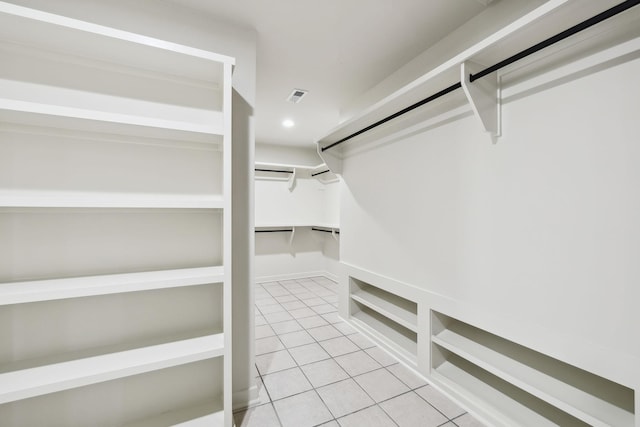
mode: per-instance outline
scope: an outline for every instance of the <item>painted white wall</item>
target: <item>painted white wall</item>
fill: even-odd
[[[284,146],[269,144],[258,143],[256,144],[255,153],[256,161],[264,163],[272,163],[307,166],[318,166],[322,161],[313,146],[307,147],[300,147]]]
[[[531,342],[534,330],[548,334],[552,352],[583,361],[592,357],[573,350],[573,343],[586,343],[611,357],[589,362],[604,370],[609,365],[626,361],[620,375],[639,382],[640,340],[636,339],[640,316],[638,309],[640,272],[640,195],[638,191],[640,148],[638,144],[640,100],[640,60],[635,53],[568,78],[550,82],[526,92],[512,93],[503,101],[503,134],[494,146],[470,113],[430,129],[345,159],[341,203],[341,261],[408,284],[446,299],[455,307],[470,307],[486,316],[517,325],[518,342]]]

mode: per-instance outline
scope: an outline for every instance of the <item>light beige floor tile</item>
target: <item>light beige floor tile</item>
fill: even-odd
[[[310,344],[298,347],[292,348],[289,351],[292,356],[299,366],[330,358],[330,356],[320,345],[316,343]]]
[[[274,402],[274,405],[282,423],[283,427],[312,427],[331,420],[333,417],[325,405],[314,390],[303,393]]]
[[[382,366],[364,351],[360,350],[355,352],[336,357],[336,362],[352,376],[355,376],[381,368]]]
[[[322,326],[330,324],[325,320],[325,319],[318,315],[314,316],[308,317],[298,319],[298,321],[303,327],[307,329]]]
[[[242,411],[234,414],[234,419],[237,427],[280,427],[280,422],[279,422],[273,407],[271,403],[251,408],[245,411]]]
[[[331,412],[337,418],[349,414],[374,404],[373,400],[351,379],[348,379],[316,389]]]
[[[283,344],[288,348],[297,347],[316,342],[310,334],[303,330],[304,331],[300,331],[283,334],[278,335]]]
[[[407,392],[410,390],[407,386],[395,377],[395,376],[385,369],[379,369],[354,377],[354,380],[377,402],[383,401]]]
[[[323,341],[319,344],[333,357],[335,357],[360,350],[356,345],[347,338],[343,336]]]
[[[272,400],[274,401],[312,389],[312,387],[300,369],[298,367],[262,376],[263,381]]]
[[[389,417],[379,406],[375,405],[346,416],[339,419],[340,427],[396,427],[396,424]]]
[[[348,324],[344,322],[339,322],[341,323],[335,323],[334,326],[337,329],[343,334],[346,335],[356,334],[357,332],[355,329]]]
[[[282,304],[283,303],[295,301],[299,301],[298,300],[294,295],[289,294],[289,295],[280,296],[276,297],[275,298],[276,301]]]
[[[286,310],[281,304],[277,303],[276,304],[266,305],[267,306],[258,307],[259,311],[264,315],[266,315],[272,313],[281,312]]]
[[[290,320],[271,324],[271,328],[273,329],[276,334],[284,334],[292,332],[299,331],[305,329],[295,320]]]
[[[417,389],[416,388],[415,392],[450,419],[455,418],[465,413],[465,410],[463,409],[454,402],[434,388],[428,385]]]
[[[485,427],[485,425],[477,420],[469,414],[465,414],[458,418],[456,418],[452,421],[459,427]]]
[[[286,349],[282,343],[277,336],[271,336],[273,337],[268,337],[255,340],[255,354],[258,355],[277,351]]]
[[[307,307],[298,309],[292,310],[290,310],[289,313],[293,318],[298,319],[314,316],[316,315],[316,312]]]
[[[364,349],[375,347],[375,344],[370,340],[359,333],[355,333],[348,336],[349,339],[361,348]]]
[[[374,347],[364,350],[379,363],[384,366],[388,366],[393,365],[399,363],[397,359],[396,359],[388,353],[378,347]]]
[[[261,315],[256,315],[255,318],[255,326],[257,326],[266,325],[267,323],[266,319]]]
[[[264,318],[271,324],[285,321],[289,320],[293,320],[293,318],[289,313],[285,311],[284,311],[279,312],[266,314],[264,314]]]
[[[261,375],[264,375],[276,372],[295,367],[296,363],[290,355],[288,351],[284,350],[260,355],[257,355],[255,359],[256,365]]]
[[[323,386],[349,378],[348,374],[332,359],[325,359],[327,360],[320,361],[305,365],[301,367],[307,378],[315,388]]]
[[[342,336],[342,333],[332,325],[325,325],[320,327],[312,328],[307,328],[307,332],[317,341],[321,341]]]
[[[304,302],[307,306],[311,307],[321,305],[326,304],[326,301],[319,297],[314,297],[316,298],[312,298],[304,300]]]
[[[258,339],[276,335],[276,334],[272,328],[268,325],[260,325],[255,327],[255,339]]]
[[[302,301],[296,300],[296,301],[287,302],[280,304],[287,310],[293,310],[307,307]]]
[[[403,382],[409,387],[413,389],[424,386],[428,384],[425,379],[424,379],[403,364],[398,363],[398,364],[388,367],[388,370]]]
[[[327,314],[323,314],[322,316],[327,322],[332,323],[338,323],[343,321],[338,315],[337,310],[336,312],[332,312]]]
[[[401,427],[430,426],[438,426],[448,421],[446,417],[439,412],[413,392],[410,392],[380,403],[380,407]]]
[[[320,305],[311,307],[312,310],[318,314],[326,314],[337,311],[336,307],[330,304],[324,304]]]

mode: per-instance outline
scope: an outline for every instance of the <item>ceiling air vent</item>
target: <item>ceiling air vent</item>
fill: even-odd
[[[302,99],[308,92],[308,91],[300,89],[294,89],[291,93],[287,98],[287,101],[294,103],[299,103]]]

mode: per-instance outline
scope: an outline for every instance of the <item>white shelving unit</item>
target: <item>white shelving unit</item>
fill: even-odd
[[[127,401],[107,419],[91,419],[96,423],[138,425],[232,425],[231,400],[231,76],[234,59],[224,55],[24,7],[0,1],[0,160],[0,228],[8,233],[0,248],[6,263],[0,276],[0,317],[12,321],[12,332],[0,344],[0,417],[21,425],[29,425],[34,407],[54,421],[74,401],[65,394],[81,387],[90,396],[93,387],[137,377],[137,394],[106,396],[107,400]],[[194,401],[148,413],[136,406],[137,399],[147,399],[161,387],[170,390],[173,384],[157,382],[171,377],[160,373],[181,367],[196,369],[211,360],[214,365],[207,396],[195,390]],[[67,322],[86,323],[83,333],[70,339],[58,328]],[[172,310],[157,314],[152,307],[131,305],[152,300],[174,305]],[[161,313],[170,324],[174,317],[177,330],[167,331],[152,321]],[[137,248],[125,261],[115,256],[130,244]],[[180,306],[205,294],[216,300]],[[85,316],[94,308],[101,314],[94,322]],[[87,421],[65,417],[65,422],[80,425]],[[12,336],[28,328],[34,336]],[[47,398],[62,402],[58,409],[47,402]],[[101,407],[103,396],[88,404]],[[113,310],[113,318],[107,320],[103,310]],[[121,393],[120,388],[107,386],[111,393]]]
[[[443,314],[432,312],[432,372],[434,379],[451,392],[483,411],[485,406],[501,414],[510,414],[511,425],[557,425],[548,420],[566,419],[561,425],[622,426],[635,427],[633,390],[535,351]]]
[[[572,60],[615,46],[638,37],[638,31],[628,31],[640,22],[640,10],[636,7],[574,35],[531,56],[516,62],[503,69],[473,83],[466,82],[468,75],[499,62],[606,10],[621,3],[617,0],[608,0],[586,3],[579,0],[549,0],[474,44],[462,49],[435,49],[433,66],[422,75],[340,124],[317,142],[319,154],[334,174],[342,174],[342,159],[359,151],[369,144],[382,144],[396,139],[403,134],[408,134],[472,111],[482,124],[479,128],[496,136],[500,136],[500,91],[529,78],[532,72],[562,67],[568,58]],[[354,137],[347,142],[323,151],[323,149],[459,82],[463,83],[461,90],[456,90],[405,115],[399,120],[392,120],[379,127]],[[637,44],[628,47],[631,53],[637,49]]]
[[[353,323],[373,336],[379,341],[390,344],[391,349],[413,365],[417,364],[418,333],[417,303],[409,300],[386,290],[350,276],[350,318]]]

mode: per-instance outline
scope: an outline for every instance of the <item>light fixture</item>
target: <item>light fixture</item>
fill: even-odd
[[[284,119],[282,123],[282,126],[286,128],[290,128],[294,126],[295,124],[293,120],[289,119]]]

